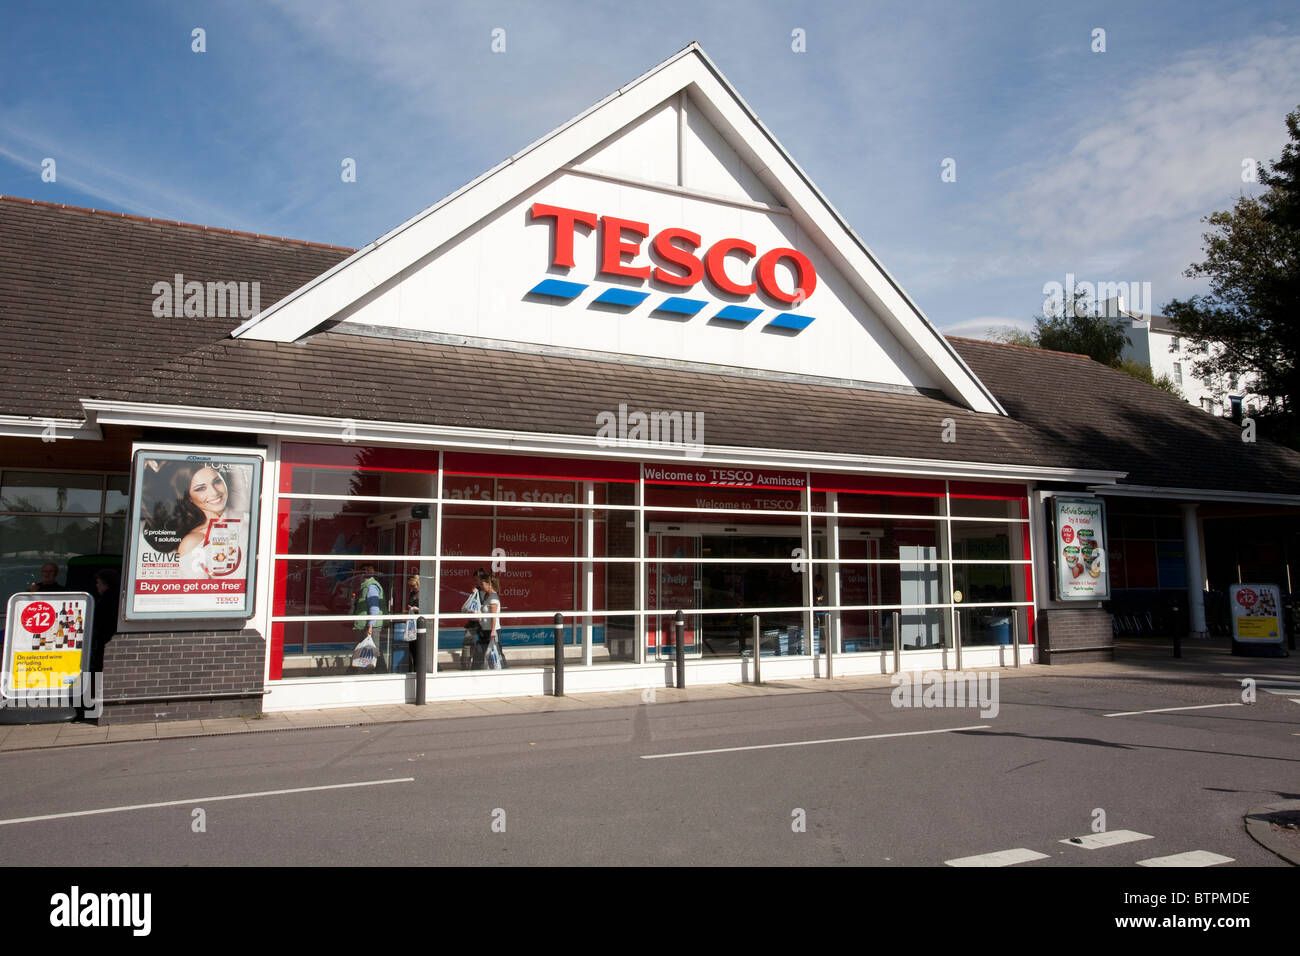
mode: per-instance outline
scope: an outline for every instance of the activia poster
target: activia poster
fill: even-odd
[[[1104,504],[1100,499],[1055,497],[1054,501],[1055,513],[1055,540],[1057,575],[1057,596],[1060,601],[1109,599],[1109,577],[1105,557],[1105,515]]]

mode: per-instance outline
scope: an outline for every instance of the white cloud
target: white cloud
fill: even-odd
[[[986,316],[973,318],[950,324],[940,330],[945,334],[980,339],[993,340],[992,332],[1009,326],[1023,332],[1030,332],[1033,327],[1033,320],[1000,316]]]
[[[996,143],[1000,150],[1012,144],[1026,159],[997,174],[1007,188],[973,195],[943,211],[942,227],[922,246],[914,235],[887,261],[931,315],[966,324],[969,313],[1011,310],[1030,316],[1041,309],[1043,284],[1073,273],[1080,282],[1150,282],[1155,306],[1205,290],[1204,282],[1182,275],[1189,265],[1202,259],[1203,216],[1230,208],[1239,196],[1259,191],[1241,180],[1242,159],[1276,160],[1287,138],[1283,117],[1300,103],[1300,35],[1254,38],[1179,53],[1129,78],[1113,78],[1105,96],[1093,95],[1082,114],[1054,114],[1035,126],[1031,137],[1005,137]]]
[[[229,218],[228,211],[200,200],[187,193],[171,189],[158,182],[128,175],[114,160],[105,158],[80,140],[75,133],[49,134],[33,132],[31,121],[14,122],[12,116],[0,115],[0,140],[6,140],[19,148],[0,147],[0,156],[39,175],[42,160],[47,156],[55,159],[56,182],[89,197],[130,211],[135,214],[167,219],[180,219],[201,224],[211,224]],[[39,189],[33,188],[34,198],[40,198]],[[165,208],[160,208],[157,200],[165,200]]]
[[[1023,183],[1008,190],[993,214],[1011,224],[1026,249],[1050,249],[1053,258],[1065,254],[1094,258],[1099,266],[1145,258],[1146,247],[1172,243],[1172,231],[1199,239],[1198,219],[1213,210],[1227,208],[1249,185],[1241,181],[1242,159],[1276,158],[1285,139],[1284,114],[1296,106],[1296,91],[1300,86],[1300,37],[1262,37],[1234,48],[1191,51],[1169,67],[1138,78],[1112,109],[1101,115],[1080,117],[1058,141],[1069,143],[1068,149],[1046,150],[1010,172],[1009,179]]]

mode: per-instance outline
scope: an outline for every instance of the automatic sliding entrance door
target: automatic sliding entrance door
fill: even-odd
[[[761,611],[765,608],[800,608],[807,604],[805,576],[792,567],[802,542],[798,525],[737,525],[677,523],[651,525],[647,551],[651,557],[661,556],[662,562],[650,565],[651,608],[665,613],[656,615],[649,636],[654,656],[664,660],[674,654],[670,615],[679,608],[687,613],[685,648],[687,655],[732,658],[752,653],[753,609],[757,609],[762,630],[775,634],[764,642],[764,653],[804,653],[802,611]],[[691,615],[691,610],[715,612]]]
[[[649,535],[648,556],[652,559],[663,558],[662,562],[656,560],[648,568],[650,606],[663,613],[653,616],[647,629],[650,653],[657,660],[672,660],[676,654],[674,619],[676,611],[683,610],[685,619],[684,650],[686,657],[701,657],[700,630],[700,615],[691,613],[700,607],[700,566],[701,536],[686,529],[669,531],[654,531]]]

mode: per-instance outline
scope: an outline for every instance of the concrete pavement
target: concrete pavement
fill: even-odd
[[[345,726],[584,709],[632,707],[646,702],[644,689],[573,694],[564,697],[536,696],[432,702],[422,706],[404,704],[334,708],[281,712],[243,717],[96,726],[80,722],[28,725],[0,725],[0,752],[157,739],[293,730],[309,727]],[[1225,641],[1183,641],[1183,658],[1173,659],[1170,644],[1158,638],[1117,642],[1115,662],[1048,666],[1032,664],[998,670],[1001,679],[1032,676],[1157,677],[1174,680],[1228,673],[1261,673],[1300,676],[1300,654],[1285,658],[1233,657]],[[654,689],[655,704],[850,690],[891,685],[889,674],[775,681],[762,684],[726,684]]]

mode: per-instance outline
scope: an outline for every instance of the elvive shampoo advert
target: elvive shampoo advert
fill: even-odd
[[[258,455],[199,448],[183,450],[137,447],[133,457],[130,530],[123,616],[128,621],[236,619],[253,614],[258,510],[263,459]]]

